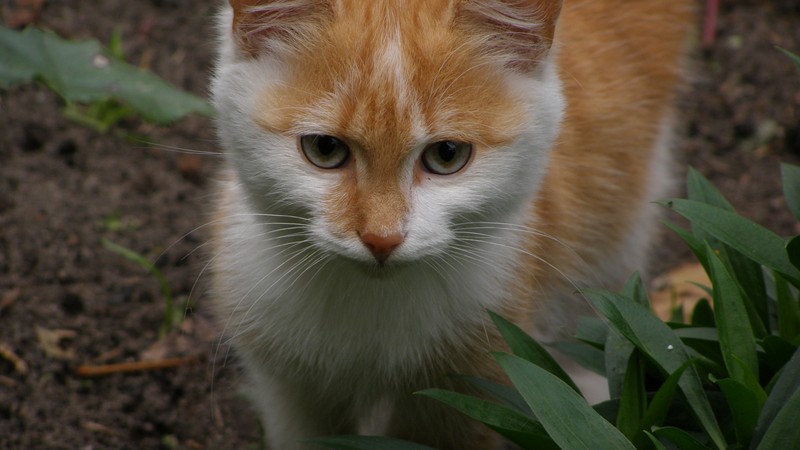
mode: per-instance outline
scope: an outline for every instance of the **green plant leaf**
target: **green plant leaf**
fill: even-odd
[[[622,392],[625,376],[625,372],[630,358],[635,348],[633,344],[622,336],[616,330],[610,329],[608,333],[604,349],[604,362],[610,397],[611,399],[619,398]]]
[[[785,163],[781,163],[781,176],[784,196],[790,210],[798,221],[800,221],[800,166]]]
[[[798,417],[800,417],[800,390],[795,390],[792,395],[778,412],[769,426],[759,444],[757,449],[762,450],[769,450],[786,448],[790,448],[800,442],[800,426],[798,426]]]
[[[661,427],[659,428],[654,428],[653,434],[657,436],[668,440],[674,443],[682,450],[709,450],[709,448],[702,444],[690,434],[681,429],[673,427]]]
[[[615,450],[634,449],[631,443],[614,427],[587,404],[583,398],[562,380],[549,372],[519,357],[496,352],[495,358],[524,398],[549,435],[560,448],[566,450]]]
[[[677,234],[687,245],[700,263],[704,268],[707,273],[709,269],[705,252],[706,247],[704,241],[695,236],[688,231],[674,224],[667,222],[662,222],[664,226],[665,226]]]
[[[767,433],[778,422],[777,417],[789,404],[789,400],[793,398],[800,402],[797,398],[800,394],[800,348],[798,348],[789,361],[782,369],[761,411],[753,436],[750,448],[782,448],[780,447],[768,447],[761,445]],[[797,417],[800,417],[800,410],[795,410],[791,423],[795,433],[800,431],[800,426],[797,426]],[[790,408],[800,408],[800,403],[798,403]],[[800,442],[800,437],[796,440],[787,442]]]
[[[776,46],[776,48],[787,56],[800,68],[800,56],[790,51],[779,46]]]
[[[778,335],[787,340],[795,339],[800,333],[800,305],[797,298],[793,295],[791,287],[785,279],[779,274],[775,272],[774,276],[775,280],[775,293],[777,305],[777,319]]]
[[[756,354],[756,344],[748,315],[744,305],[745,301],[737,283],[718,256],[708,246],[707,250],[714,289],[714,311],[722,354],[727,369],[731,377],[740,383],[744,383],[743,369],[754,375],[758,375],[758,362]],[[744,362],[744,368],[734,362],[734,357]]]
[[[482,399],[459,393],[440,389],[429,389],[418,392],[417,394],[432,398],[448,405],[468,416],[483,423],[520,446],[524,448],[538,448],[555,450],[558,448],[541,425],[534,419],[507,407],[490,402]]]
[[[692,312],[691,321],[692,325],[703,327],[716,327],[715,323],[713,311],[709,302],[707,299],[700,299],[695,306]]]
[[[548,346],[569,357],[580,365],[580,366],[600,375],[605,376],[605,359],[603,350],[581,341],[564,341],[548,344]]]
[[[763,356],[765,365],[776,372],[783,368],[792,356],[797,347],[793,345],[786,339],[779,336],[768,336],[760,342],[760,344],[764,351]]]
[[[558,377],[577,392],[581,392],[569,376],[554,359],[547,350],[517,326],[511,322],[489,310],[489,315],[497,328],[500,332],[512,353],[535,364],[536,364]]]
[[[619,295],[601,290],[586,290],[582,292],[589,298],[595,309],[607,318],[611,325],[667,373],[673,373],[690,359],[689,354],[682,342],[669,327],[642,306]],[[678,384],[685,396],[690,408],[704,429],[720,450],[726,447],[726,443],[712,410],[698,374],[694,368],[689,368]]]
[[[619,294],[632,299],[646,308],[650,310],[650,303],[647,292],[647,288],[645,287],[640,274],[636,272],[627,280]]]
[[[645,387],[644,361],[641,355],[638,351],[634,351],[628,361],[627,368],[625,372],[622,392],[616,422],[617,429],[623,433],[632,442],[641,429],[641,420],[647,406],[647,393]]]
[[[657,437],[650,433],[651,432],[644,431],[644,433],[650,440],[653,446],[656,450],[667,450],[667,448],[659,441]]]
[[[595,317],[590,317],[584,316],[579,318],[575,338],[580,341],[599,349],[601,349],[606,341],[609,329],[606,323]]]
[[[665,381],[658,390],[645,410],[641,420],[640,426],[642,430],[648,430],[655,426],[660,426],[664,423],[670,408],[673,404],[674,394],[678,386],[678,382],[688,367],[696,362],[696,360],[689,360],[672,373]],[[634,440],[635,445],[641,443],[641,437]],[[636,447],[641,449],[640,445]]]
[[[160,287],[162,296],[165,303],[164,316],[161,328],[161,336],[165,335],[169,330],[180,321],[176,316],[172,294],[168,283],[162,272],[150,261],[140,254],[121,245],[115,243],[105,238],[101,238],[101,243],[105,248],[140,266],[154,276],[158,282]]]
[[[786,245],[786,250],[787,256],[792,264],[797,268],[800,268],[800,236],[795,236],[788,241]]]
[[[793,281],[800,283],[800,272],[790,262],[784,250],[785,243],[783,239],[763,227],[732,212],[719,208],[690,200],[672,199],[660,203],[682,215],[722,242],[757,262],[781,273]]]
[[[53,33],[31,28],[19,32],[0,26],[0,60],[4,62],[0,67],[0,87],[36,79],[40,80],[68,101],[86,103],[115,98],[135,109],[144,119],[157,123],[169,123],[193,112],[209,116],[214,114],[213,108],[205,100],[172,87],[156,75],[118,60],[102,49],[97,41],[74,42],[62,39]]]
[[[436,450],[430,447],[418,444],[391,438],[375,436],[338,436],[334,437],[329,437],[319,438],[308,441],[308,443],[324,448],[335,450]]]
[[[452,375],[457,379],[465,381],[478,388],[485,393],[502,404],[521,413],[532,417],[532,413],[522,397],[516,390],[511,387],[473,376],[463,375]]]
[[[756,424],[761,407],[755,393],[748,389],[745,385],[734,379],[730,378],[722,379],[716,381],[725,396],[731,411],[735,430],[738,442],[745,444],[749,442]]]

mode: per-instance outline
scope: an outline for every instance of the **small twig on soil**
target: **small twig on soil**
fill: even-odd
[[[109,427],[95,422],[89,421],[82,421],[81,426],[85,429],[90,431],[97,432],[108,435],[113,436],[120,436],[123,434],[118,431]]]
[[[133,362],[103,365],[85,365],[81,366],[76,369],[76,375],[84,377],[91,377],[102,376],[119,373],[126,373],[165,369],[172,368],[188,364],[197,360],[196,356],[189,356],[187,357],[168,358],[157,360],[137,361]]]
[[[11,350],[11,347],[4,343],[0,343],[0,358],[4,359],[8,361],[13,365],[16,372],[22,375],[26,374],[28,370],[28,367],[25,361],[17,355]]]

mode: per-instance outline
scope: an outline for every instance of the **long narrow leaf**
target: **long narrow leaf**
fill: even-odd
[[[554,359],[546,349],[545,349],[526,333],[513,323],[494,313],[489,310],[489,315],[502,335],[512,352],[514,354],[533,363],[538,365],[561,379],[577,392],[581,392],[569,376]]]
[[[673,427],[663,427],[653,429],[653,434],[661,438],[664,438],[674,443],[682,450],[710,450],[706,446],[697,441],[692,435],[681,429]]]
[[[778,415],[787,404],[787,400],[800,394],[800,348],[798,348],[792,357],[782,370],[767,399],[761,412],[751,443],[751,449],[756,448],[764,438],[768,430],[777,419]],[[800,417],[800,411],[794,418],[794,424],[795,428],[800,430],[796,422],[797,417]]]
[[[742,383],[732,378],[716,380],[727,400],[731,412],[738,442],[743,443],[748,443],[752,436],[760,410],[760,405],[755,393]]]
[[[781,174],[784,197],[789,208],[797,220],[800,221],[800,166],[783,163],[781,165]]]
[[[737,283],[723,263],[710,248],[707,248],[712,279],[714,283],[714,298],[715,316],[723,358],[726,366],[731,377],[744,384],[744,377],[741,366],[735,363],[735,357],[744,362],[744,369],[753,374],[758,374],[758,362],[756,354],[756,344],[748,315],[744,305],[744,299]]]
[[[669,376],[658,390],[647,407],[642,418],[641,423],[642,429],[648,430],[655,426],[662,426],[667,416],[668,411],[673,403],[674,394],[677,388],[680,379],[688,367],[696,362],[696,360],[690,360],[682,365]]]
[[[609,394],[612,399],[619,398],[622,392],[626,369],[630,358],[634,350],[634,345],[615,330],[611,329],[608,334],[604,349],[604,359],[606,376],[608,381]]]
[[[641,420],[647,406],[647,394],[644,381],[644,359],[638,351],[634,351],[629,360],[624,378],[623,389],[616,421],[616,427],[629,439],[633,441],[635,437],[641,430]]]
[[[783,274],[792,280],[800,283],[800,272],[790,262],[784,250],[785,243],[783,239],[761,226],[736,214],[726,210],[690,200],[672,199],[660,203],[682,215],[727,245],[735,249],[755,261]]]
[[[541,425],[533,419],[507,407],[478,398],[450,391],[438,389],[428,389],[417,393],[435,399],[452,407],[470,417],[483,423],[520,446],[526,448],[558,449],[558,448]]]
[[[648,356],[667,373],[673,373],[691,359],[688,352],[679,338],[665,324],[640,305],[611,292],[596,290],[585,290],[584,293],[599,312],[609,319],[610,324]],[[712,410],[698,374],[694,368],[689,368],[679,381],[679,385],[686,398],[689,405],[704,429],[720,450],[726,447],[726,443]]]
[[[800,390],[796,390],[774,418],[757,448],[759,450],[770,450],[788,448],[795,446],[800,442],[800,426],[798,426],[798,419],[800,416]]]
[[[463,375],[453,375],[458,379],[465,381],[476,387],[505,406],[513,409],[521,413],[532,417],[532,413],[522,397],[516,390],[511,387],[473,376]]]
[[[634,450],[632,444],[614,427],[587,404],[584,399],[562,380],[549,372],[521,358],[511,355],[499,353],[494,356],[519,391],[552,439],[563,450]]]

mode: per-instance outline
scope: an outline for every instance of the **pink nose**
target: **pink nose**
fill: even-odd
[[[360,233],[359,235],[363,243],[370,251],[378,262],[381,264],[387,260],[390,255],[398,246],[402,244],[404,240],[404,236],[399,233],[393,233],[385,236],[367,232],[365,233]]]

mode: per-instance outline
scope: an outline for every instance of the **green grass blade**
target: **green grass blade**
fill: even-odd
[[[744,304],[745,300],[737,283],[718,256],[708,246],[707,250],[711,272],[711,277],[714,288],[713,295],[716,321],[720,345],[725,364],[731,377],[744,384],[744,376],[741,372],[746,370],[755,375],[759,374],[755,339],[747,312]],[[744,368],[735,363],[735,357],[744,362]]]
[[[789,361],[783,368],[774,385],[761,411],[758,420],[751,445],[751,448],[755,448],[765,437],[768,430],[777,419],[778,415],[787,404],[787,400],[800,394],[800,348],[797,348]],[[794,423],[795,428],[800,429],[797,425],[797,417],[800,417],[800,411],[798,411]]]
[[[689,354],[683,343],[667,325],[662,322],[649,311],[640,305],[614,293],[598,290],[584,290],[584,294],[589,298],[595,309],[607,318],[612,326],[667,373],[672,373],[677,370],[690,359]],[[690,367],[678,383],[691,409],[706,432],[720,450],[726,447],[725,441],[702,385],[699,375],[694,368]]]
[[[334,437],[316,438],[307,442],[319,447],[335,450],[436,450],[431,447],[391,438],[374,436],[338,436]]]
[[[558,448],[541,425],[536,420],[510,408],[475,397],[450,391],[438,389],[429,389],[418,392],[417,394],[432,398],[448,405],[468,416],[483,423],[520,446],[526,448],[558,449]]]
[[[776,46],[776,48],[787,56],[800,68],[800,56],[790,51],[779,46]]]
[[[790,210],[798,221],[800,221],[800,166],[783,163],[781,165],[781,176],[784,196]]]
[[[562,380],[544,369],[516,356],[498,353],[495,358],[524,398],[549,435],[560,448],[566,450],[634,450],[633,445],[614,427],[587,404],[583,398]]]
[[[511,322],[489,310],[489,315],[509,347],[512,353],[541,367],[558,377],[577,392],[581,392],[570,377],[555,360],[549,352],[525,332]]]
[[[662,426],[669,410],[673,402],[674,394],[678,386],[678,382],[686,370],[691,365],[697,362],[696,360],[689,360],[672,373],[659,388],[644,412],[641,422],[642,429],[650,429],[654,426]]]
[[[800,283],[800,272],[790,262],[784,250],[785,244],[784,240],[765,228],[730,211],[694,201],[678,199],[672,199],[660,203],[682,215],[725,244],[735,249],[749,258],[757,262],[781,273],[791,280]]]
[[[667,449],[658,439],[658,438],[649,432],[645,431],[644,433],[649,439],[656,450],[667,450]]]

